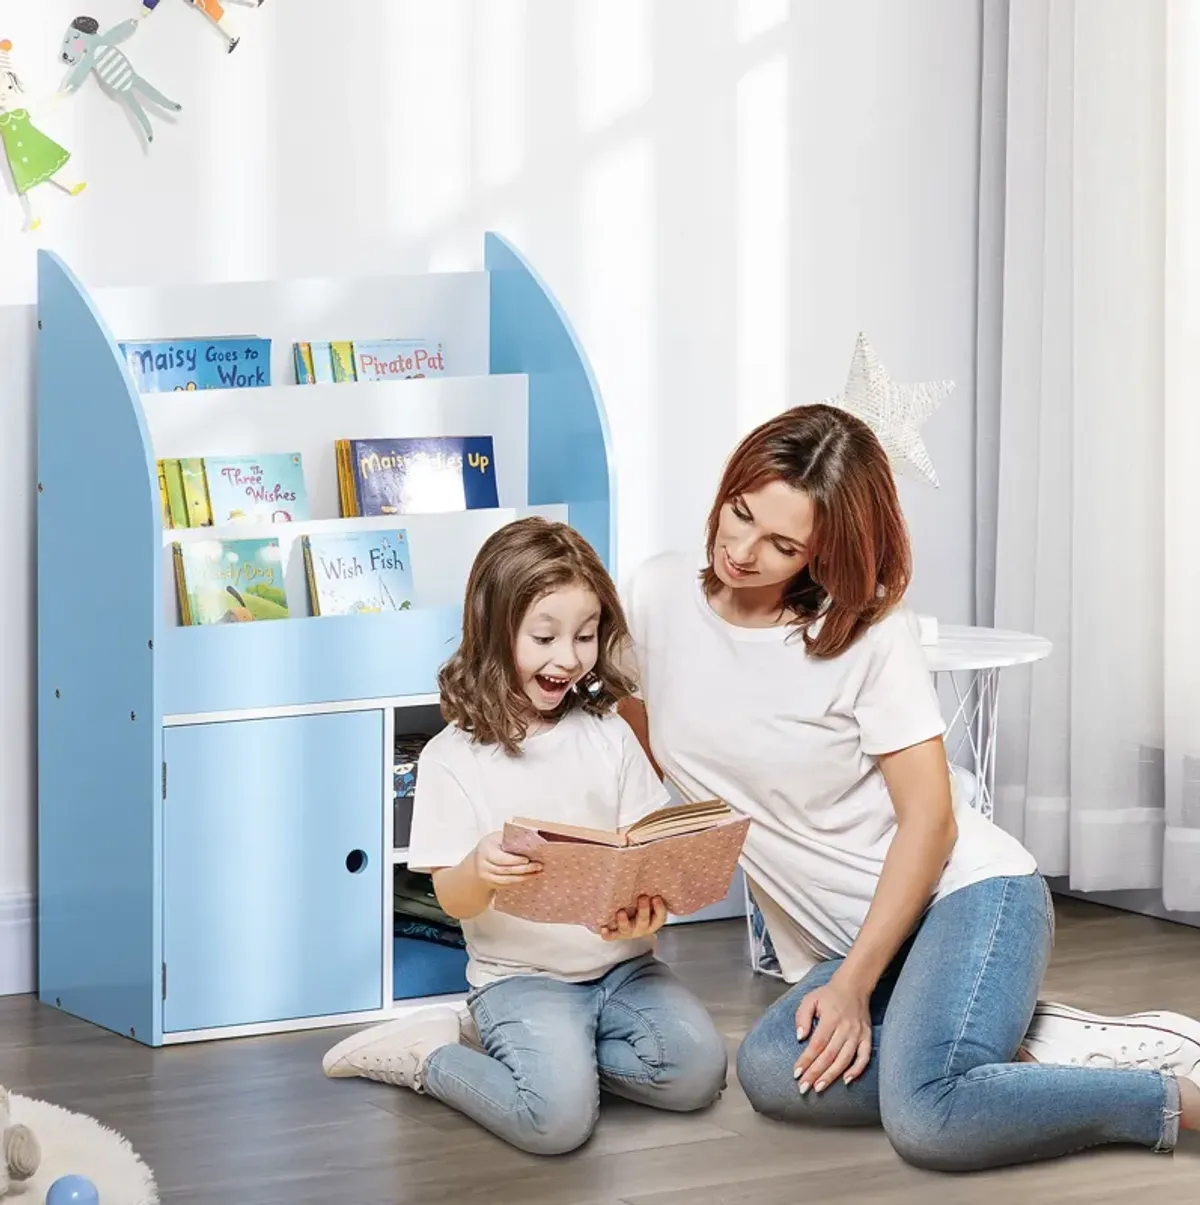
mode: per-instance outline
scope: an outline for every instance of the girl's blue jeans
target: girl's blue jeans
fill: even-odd
[[[652,954],[620,964],[596,982],[568,983],[531,974],[503,979],[474,992],[468,1001],[485,1054],[463,1045],[442,1046],[429,1057],[423,1073],[426,1091],[520,1149],[537,1154],[561,1154],[577,1148],[589,1138],[598,1118],[600,1088],[643,1104],[674,1111],[696,1111],[714,1102],[726,1084],[727,1056],[724,1042],[700,1001]]]
[[[1162,1151],[1173,1149],[1179,1130],[1179,1087],[1173,1076],[1147,1071],[1013,1062],[1030,1022],[1053,941],[1053,904],[1042,876],[991,878],[950,894],[933,905],[880,982],[870,1001],[875,1043],[870,1066],[860,1079],[801,1096],[792,1070],[805,1045],[797,1040],[795,1013],[805,994],[829,981],[842,960],[824,962],[780,998],[747,1035],[736,1059],[739,1080],[756,1111],[785,1121],[826,1126],[881,1125],[901,1157],[920,1167],[948,1171],[969,1171],[1048,1158],[1106,1143],[1136,1144]]]

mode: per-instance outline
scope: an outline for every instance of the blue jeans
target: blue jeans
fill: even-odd
[[[1137,1144],[1162,1151],[1174,1148],[1179,1128],[1179,1088],[1173,1076],[1145,1071],[1012,1062],[1030,1022],[1053,939],[1053,904],[1041,875],[992,878],[954,892],[933,905],[880,982],[870,1002],[874,1031],[872,1061],[862,1077],[847,1087],[840,1079],[820,1094],[800,1095],[791,1071],[805,1044],[797,1042],[795,1012],[805,994],[829,981],[842,960],[824,962],[778,1000],[747,1035],[736,1063],[740,1082],[756,1111],[788,1122],[831,1126],[882,1125],[894,1147],[907,1162],[932,1170],[969,1171],[1048,1158],[1106,1143]]]
[[[423,1078],[426,1091],[520,1149],[536,1154],[562,1154],[581,1146],[590,1136],[597,1121],[600,1088],[640,1103],[678,1112],[698,1110],[714,1102],[725,1085],[727,1058],[724,1042],[702,1004],[666,967],[649,954],[620,964],[598,981],[574,984],[534,975],[505,978],[473,993],[468,1002],[486,1054],[462,1045],[440,1047],[427,1060]]]

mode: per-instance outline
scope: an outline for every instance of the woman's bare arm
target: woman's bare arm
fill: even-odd
[[[861,991],[871,992],[928,904],[957,840],[957,825],[953,812],[949,771],[943,739],[938,737],[878,759],[897,817],[897,831],[886,856],[876,892],[858,936],[837,974]]]

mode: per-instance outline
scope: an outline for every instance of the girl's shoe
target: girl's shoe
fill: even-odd
[[[1105,1016],[1089,1013],[1056,1003],[1038,1004],[1022,1046],[1037,1062],[1057,1065],[1151,1070],[1189,1077],[1200,1084],[1200,1021],[1175,1013],[1155,1011],[1122,1016]]]
[[[331,1078],[359,1077],[423,1092],[423,1074],[428,1057],[438,1048],[459,1043],[459,1019],[457,1011],[447,1005],[414,1012],[407,1016],[363,1030],[345,1039],[326,1053],[322,1064],[325,1075]]]

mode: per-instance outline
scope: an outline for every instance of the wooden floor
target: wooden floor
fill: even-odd
[[[755,1116],[735,1082],[710,1112],[688,1117],[669,1116],[607,1099],[597,1134],[584,1150],[560,1159],[537,1159],[514,1151],[432,1099],[363,1081],[329,1081],[321,1076],[320,1056],[344,1031],[327,1031],[153,1051],[38,1005],[31,997],[0,998],[0,1084],[90,1114],[124,1133],[155,1170],[165,1203],[275,1205],[519,1202],[523,1205],[802,1205],[830,1201],[895,1205],[906,1202],[1016,1202],[1020,1205],[1200,1200],[1200,1143],[1184,1142],[1172,1157],[1129,1149],[1093,1152],[1045,1164],[961,1178],[919,1172],[901,1163],[880,1132],[799,1131]],[[1102,1011],[1129,1011],[1154,1005],[1200,1016],[1200,930],[1060,900],[1059,943],[1044,995]],[[723,922],[669,929],[663,943],[665,956],[708,1003],[733,1052],[749,1024],[779,991],[777,982],[751,976],[744,964],[744,926]]]

